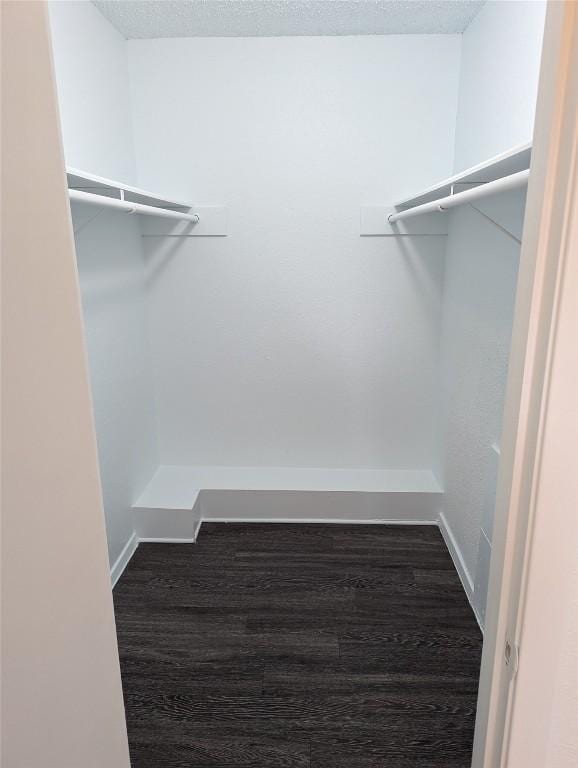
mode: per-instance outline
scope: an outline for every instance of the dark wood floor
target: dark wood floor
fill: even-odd
[[[141,544],[114,592],[132,768],[466,768],[470,763],[482,638],[440,533],[432,526],[204,524],[197,545]]]

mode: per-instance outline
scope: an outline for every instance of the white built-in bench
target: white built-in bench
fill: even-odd
[[[138,540],[194,541],[202,520],[220,521],[315,522],[436,522],[439,516],[442,490],[431,470],[317,469],[262,467],[174,466],[161,464],[133,507]]]

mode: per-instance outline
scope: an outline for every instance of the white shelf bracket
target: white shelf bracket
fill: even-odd
[[[510,231],[487,214],[471,203],[470,202],[469,206],[485,219],[499,230],[515,241],[517,244],[521,245],[521,239],[519,238]]]

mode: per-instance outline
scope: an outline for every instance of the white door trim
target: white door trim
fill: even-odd
[[[578,59],[578,5],[574,2],[551,2],[548,6],[537,107],[532,166],[528,192],[504,420],[488,600],[486,629],[472,764],[474,768],[530,768],[530,763],[519,760],[516,752],[509,749],[512,722],[518,722],[522,709],[529,720],[532,710],[545,714],[539,688],[523,701],[515,693],[515,662],[506,665],[504,651],[508,640],[514,652],[520,647],[520,663],[524,665],[528,632],[540,632],[536,625],[526,626],[523,644],[520,639],[523,625],[526,587],[536,576],[546,547],[552,543],[533,538],[536,518],[537,484],[543,464],[542,440],[551,397],[552,353],[563,341],[557,320],[561,296],[570,287],[562,282],[570,278],[566,267],[570,251],[565,235],[570,221],[570,205],[576,180],[571,171],[576,161],[576,76],[571,75]],[[525,729],[526,743],[543,738],[548,724],[543,721],[542,729]],[[552,643],[550,633],[541,632],[542,649]],[[539,761],[531,764],[543,768],[547,764]]]
[[[73,238],[52,59],[48,9],[46,2],[0,2],[2,114],[1,351],[1,588],[1,764],[13,768],[130,768],[130,763],[108,563],[104,516]]]

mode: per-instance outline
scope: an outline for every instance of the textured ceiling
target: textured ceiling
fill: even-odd
[[[207,36],[363,35],[368,34],[447,34],[463,32],[481,8],[485,0],[93,0],[94,4],[126,39]]]

